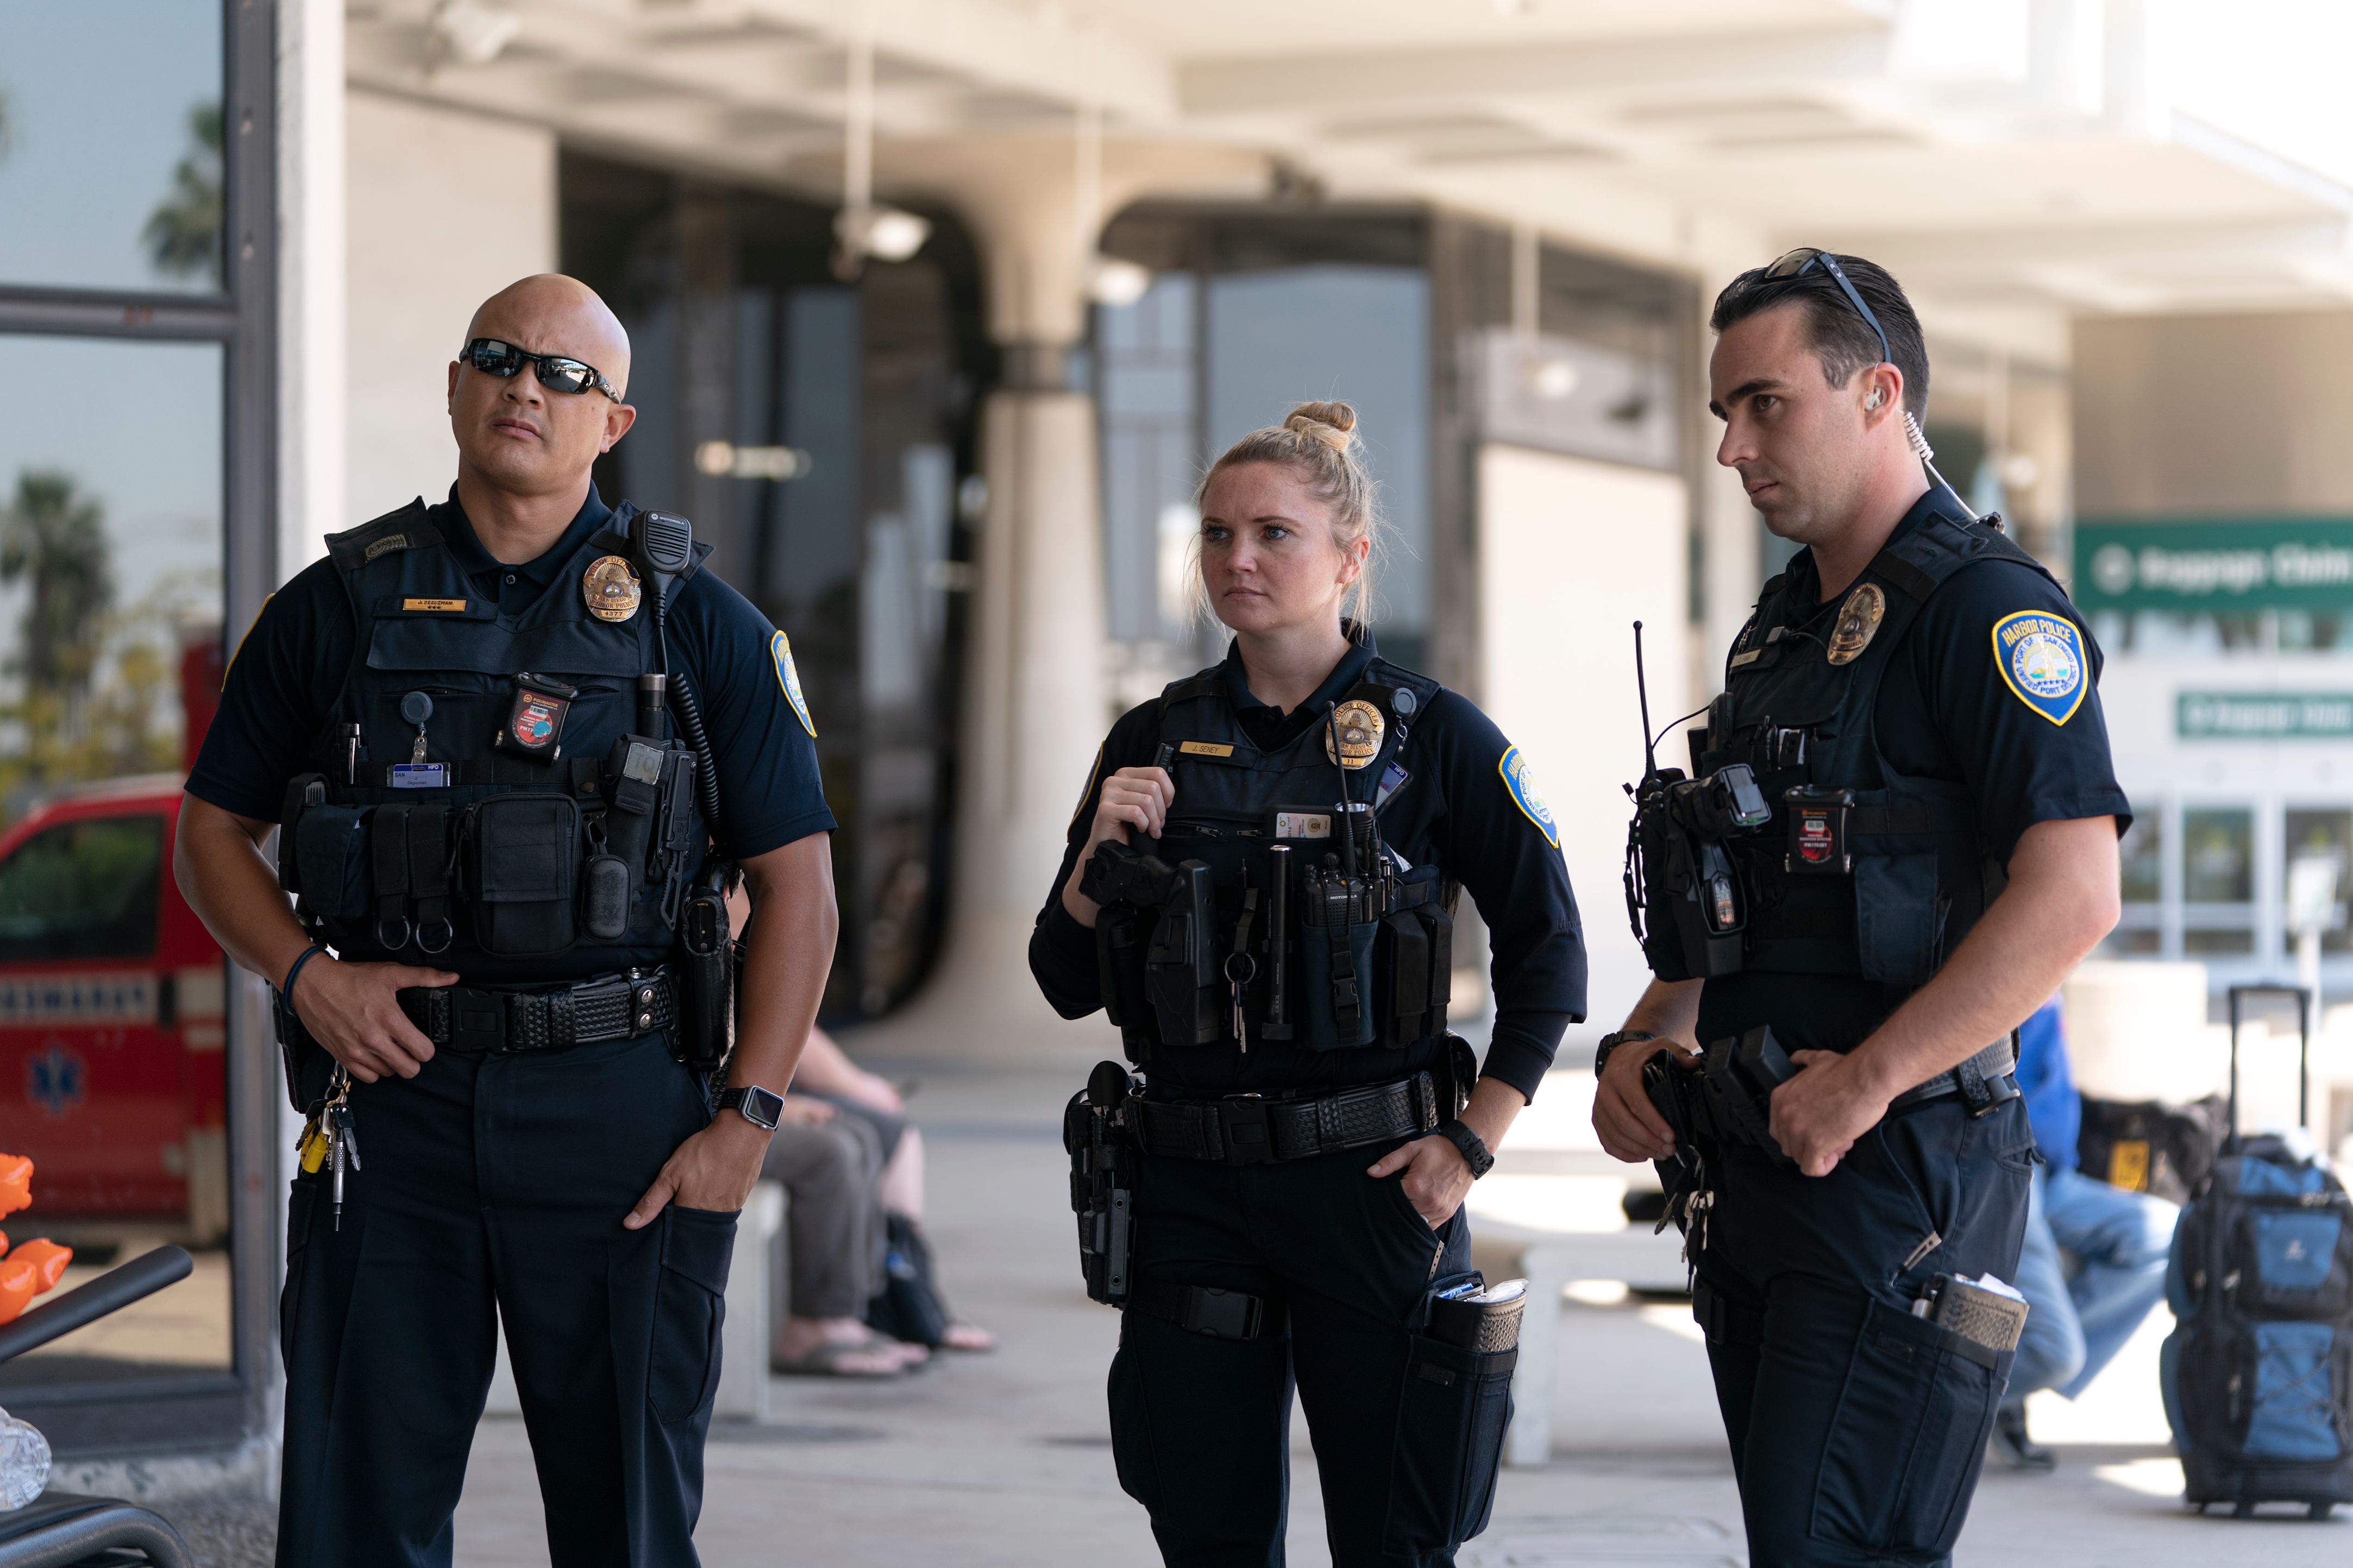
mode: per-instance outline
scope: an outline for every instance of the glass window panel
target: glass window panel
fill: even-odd
[[[2136,805],[2133,822],[2119,846],[2122,863],[2122,900],[2126,903],[2157,903],[2162,900],[2163,815],[2160,806]]]
[[[222,346],[0,335],[0,1149],[34,1159],[33,1205],[5,1222],[16,1240],[46,1235],[76,1249],[66,1287],[168,1239],[197,1254],[195,1279],[0,1367],[0,1404],[7,1388],[228,1367],[231,1362],[227,1158],[224,1090],[226,973],[222,954],[179,898],[167,861],[183,769],[209,719],[222,668]]]
[[[75,0],[71,3],[0,5],[0,281],[68,288],[211,292],[222,287],[222,6],[199,0]]]
[[[2252,809],[2238,807],[2186,809],[2183,813],[2184,896],[2185,903],[2246,904],[2253,900],[2253,818]]]
[[[2327,861],[2334,868],[2336,885],[2332,924],[2321,934],[2324,952],[2348,952],[2347,912],[2348,892],[2353,892],[2353,811],[2317,809],[2290,810],[2284,814],[2283,843],[2283,897],[2287,885],[2286,869],[2304,858],[2316,858]],[[2284,937],[2285,951],[2294,952],[2296,938],[2291,931]]]

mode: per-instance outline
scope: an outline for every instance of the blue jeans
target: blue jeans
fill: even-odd
[[[2014,1405],[2037,1389],[2055,1388],[2066,1398],[2074,1399],[2121,1348],[2163,1295],[2168,1249],[2179,1210],[2170,1202],[2109,1185],[2077,1172],[2038,1166],[2033,1178],[2027,1230],[2015,1283],[2031,1305],[2010,1381],[2008,1400]],[[2061,1251],[2073,1254],[2080,1266],[2071,1279],[2063,1270]]]

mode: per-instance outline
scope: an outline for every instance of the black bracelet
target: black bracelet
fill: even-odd
[[[1482,1139],[1459,1118],[1446,1123],[1436,1130],[1436,1135],[1446,1139],[1456,1146],[1463,1157],[1474,1180],[1482,1177],[1493,1168],[1495,1160]]]
[[[281,1005],[291,1009],[291,992],[296,979],[309,962],[328,951],[322,946],[313,945],[308,949],[292,963],[279,990]]]
[[[1660,1037],[1647,1031],[1626,1029],[1606,1035],[1598,1044],[1593,1068],[1594,1075],[1598,1082],[1611,1053],[1620,1046],[1630,1043],[1659,1040]]]

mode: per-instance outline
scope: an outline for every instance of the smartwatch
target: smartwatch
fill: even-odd
[[[716,1104],[719,1110],[736,1110],[747,1121],[764,1130],[773,1131],[777,1126],[783,1102],[781,1096],[758,1085],[729,1088],[720,1095]]]
[[[1628,1043],[1656,1040],[1660,1037],[1649,1031],[1628,1029],[1611,1033],[1603,1037],[1597,1047],[1593,1068],[1595,1078],[1598,1081],[1605,1068],[1609,1056],[1619,1046]]]
[[[1436,1130],[1436,1135],[1446,1139],[1456,1146],[1465,1160],[1474,1180],[1483,1176],[1494,1166],[1494,1157],[1478,1135],[1462,1121],[1457,1118]]]

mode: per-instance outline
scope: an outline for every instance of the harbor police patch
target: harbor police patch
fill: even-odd
[[[2080,705],[2088,684],[2085,654],[2080,632],[2073,623],[2060,616],[2025,610],[2005,616],[1994,625],[1991,635],[1996,661],[2003,680],[2023,703],[2055,725],[2065,725]]]
[[[813,740],[817,735],[794,662],[786,635],[780,630],[774,633],[770,646],[770,651],[780,687],[806,731]]]
[[[1526,760],[1516,746],[1510,746],[1500,761],[1498,771],[1514,802],[1533,824],[1537,826],[1551,846],[1556,849],[1559,844],[1556,826],[1547,805],[1533,783]]]

